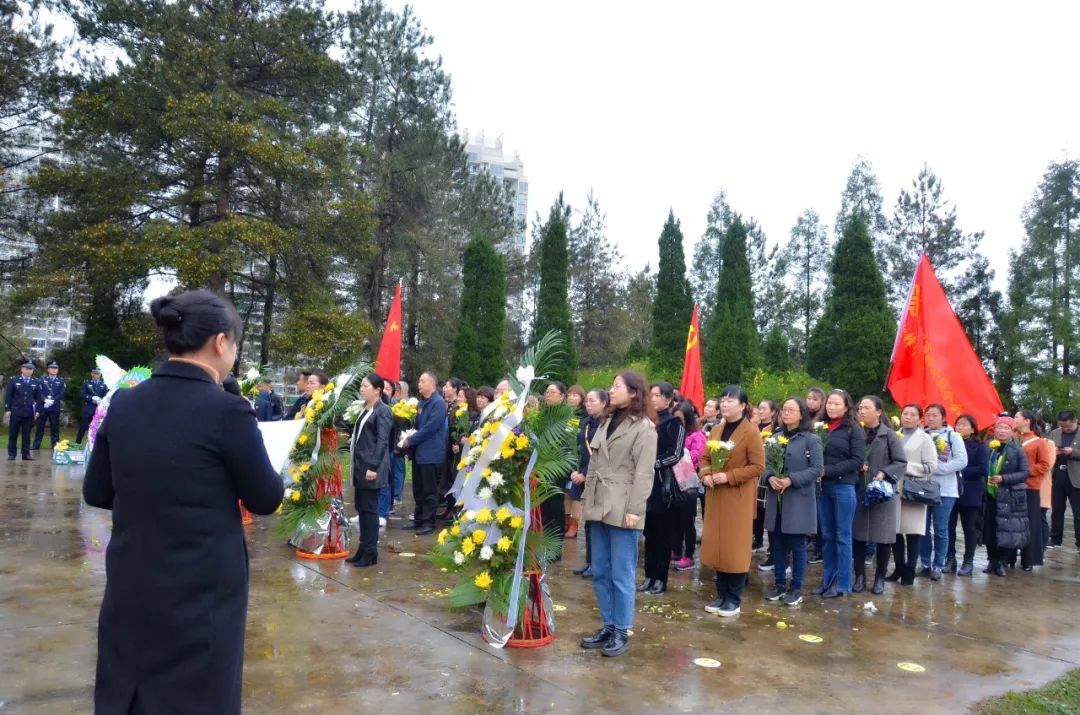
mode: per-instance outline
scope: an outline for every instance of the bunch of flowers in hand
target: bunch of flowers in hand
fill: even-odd
[[[786,450],[789,440],[786,436],[779,434],[774,435],[772,432],[763,432],[762,436],[764,440],[766,463],[771,469],[774,475],[779,477],[784,474]]]
[[[410,426],[414,425],[418,414],[418,399],[414,397],[400,400],[391,406],[391,411],[394,418],[405,426]]]
[[[710,458],[710,463],[714,472],[723,469],[730,455],[731,450],[734,448],[734,441],[708,440],[705,447],[709,450]]]
[[[814,423],[813,427],[814,431],[819,437],[821,441],[823,452],[827,445],[829,438],[829,431],[827,422],[819,421]]]
[[[241,395],[252,400],[258,396],[258,385],[262,378],[262,368],[254,366],[247,370],[240,384]]]
[[[938,453],[939,461],[948,461],[951,457],[951,447],[949,441],[944,434],[942,434],[935,437],[934,440],[935,447]]]
[[[464,402],[460,402],[456,407],[450,427],[450,438],[452,443],[457,443],[471,432],[472,420],[468,410],[468,404]]]

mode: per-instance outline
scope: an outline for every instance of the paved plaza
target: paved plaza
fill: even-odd
[[[590,583],[570,573],[584,551],[584,537],[567,546],[566,560],[550,569],[559,637],[544,648],[493,650],[479,638],[479,611],[450,612],[443,595],[452,580],[424,560],[434,537],[415,537],[394,520],[382,538],[378,566],[360,570],[340,561],[302,561],[273,533],[274,517],[258,518],[248,531],[251,576],[243,702],[247,713],[600,713],[730,712],[735,713],[961,713],[987,695],[1039,686],[1080,665],[1080,558],[1072,548],[1048,551],[1048,565],[1031,574],[1016,572],[1003,579],[977,573],[973,580],[948,576],[938,584],[920,578],[913,588],[890,585],[884,596],[860,595],[825,602],[808,594],[820,579],[820,566],[811,567],[804,605],[783,611],[761,598],[772,576],[753,570],[740,617],[726,621],[701,610],[713,595],[709,573],[672,573],[667,595],[640,598],[630,653],[614,660],[578,648],[578,638],[598,626]],[[43,450],[38,461],[0,463],[0,713],[91,713],[98,610],[104,584],[104,554],[110,531],[110,514],[81,503],[81,467],[51,467]],[[720,668],[694,665],[698,657],[719,660]]]

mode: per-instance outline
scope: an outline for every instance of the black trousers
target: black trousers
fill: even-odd
[[[20,416],[12,414],[10,418],[10,427],[8,445],[8,453],[9,457],[14,458],[17,453],[17,440],[20,435],[22,439],[21,446],[21,450],[23,458],[30,457],[31,441],[31,431],[33,424],[33,416]]]
[[[977,546],[981,538],[979,526],[979,520],[983,507],[956,507],[951,517],[951,536],[949,557],[955,559],[956,526],[959,521],[964,538],[965,545],[963,557],[963,563],[973,562]]]
[[[1062,545],[1064,537],[1064,524],[1066,504],[1071,506],[1073,517],[1074,542],[1077,549],[1080,549],[1080,508],[1080,488],[1073,487],[1066,471],[1055,469],[1053,473],[1051,522],[1050,533],[1050,543],[1056,545]]]
[[[76,439],[76,443],[82,443],[83,439],[86,434],[94,416],[94,411],[88,412],[84,410],[81,416],[80,424]]]
[[[759,500],[755,500],[755,517],[753,523],[753,548],[758,548],[764,544],[765,518],[765,508],[764,503]]]
[[[1029,538],[1027,547],[1020,550],[1022,566],[1040,566],[1044,564],[1043,558],[1045,545],[1043,536],[1041,502],[1040,490],[1030,489],[1025,490],[1027,501],[1027,510],[1029,521]]]
[[[718,596],[722,601],[726,601],[737,606],[741,605],[741,597],[742,591],[747,579],[747,573],[727,573],[719,571],[715,573],[715,580]]]
[[[919,554],[920,539],[923,535],[915,534],[904,535],[898,534],[896,542],[892,546],[893,555],[896,566],[899,570],[903,565],[913,574]]]
[[[585,564],[591,564],[591,545],[592,541],[591,526],[592,522],[587,521],[584,526],[586,541]]]
[[[853,574],[857,577],[862,577],[865,581],[866,554],[868,545],[866,541],[853,540]],[[886,548],[881,547],[874,550],[876,565],[875,578],[883,578],[886,576],[890,555],[890,550]]]
[[[647,512],[644,526],[645,552],[644,564],[646,577],[667,583],[672,547],[671,539],[675,531],[673,527],[676,519],[676,512],[672,509]]]
[[[673,525],[674,531],[671,537],[672,549],[676,556],[693,559],[695,551],[697,534],[695,524],[697,512],[698,498],[697,491],[682,495],[682,500],[676,505],[676,521]]]
[[[414,522],[419,526],[430,526],[434,527],[436,510],[438,503],[438,489],[444,467],[442,463],[432,464],[413,464],[412,487],[415,504],[414,515]]]
[[[60,424],[60,413],[58,410],[42,412],[37,423],[37,428],[33,444],[34,449],[39,449],[43,439],[46,422],[49,424],[50,432],[51,446],[54,447],[59,442]]]
[[[378,505],[379,489],[356,488],[354,483],[355,499],[355,505],[359,518],[360,540],[359,551],[369,556],[376,557],[379,536]]]

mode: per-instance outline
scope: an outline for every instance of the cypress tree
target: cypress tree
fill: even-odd
[[[832,289],[828,297],[823,314],[812,331],[808,347],[808,371],[813,375],[848,390],[857,399],[864,394],[880,394],[886,377],[896,328],[896,321],[887,301],[884,281],[877,263],[866,222],[861,215],[853,215],[848,221],[834,251],[829,270]]]
[[[537,309],[533,334],[534,342],[553,330],[563,337],[563,350],[565,354],[563,365],[556,376],[570,382],[576,370],[576,358],[575,339],[568,300],[568,222],[570,211],[561,193],[550,211],[548,220],[543,227],[540,251],[540,281],[537,300]]]
[[[780,322],[776,320],[766,336],[763,347],[763,355],[766,370],[773,372],[782,372],[792,369],[792,361],[789,341]]]
[[[485,236],[479,233],[467,245],[464,252],[463,291],[460,316],[451,364],[451,373],[474,385],[495,385],[503,373],[502,349],[506,298],[506,279],[503,259]]]
[[[759,338],[755,322],[751,273],[747,253],[747,228],[738,216],[728,228],[722,243],[721,266],[717,283],[717,298],[707,334],[708,351],[705,357],[707,381],[721,385],[741,382],[746,373],[760,364]]]
[[[653,366],[662,373],[669,373],[681,369],[684,362],[687,335],[693,307],[689,283],[686,277],[686,266],[683,247],[683,236],[679,223],[675,218],[672,210],[669,214],[659,238],[659,259],[655,297],[652,304],[652,324],[653,328],[652,349]]]

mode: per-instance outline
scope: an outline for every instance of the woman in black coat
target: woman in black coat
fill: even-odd
[[[580,501],[592,454],[591,444],[599,427],[604,420],[609,400],[607,390],[596,387],[588,392],[583,403],[587,416],[582,420],[578,433],[579,464],[577,470],[571,473],[571,494],[576,500]],[[588,521],[584,525],[586,537],[586,556],[584,566],[573,570],[574,574],[587,578],[592,578],[591,559],[591,534]]]
[[[674,476],[674,467],[682,457],[685,439],[685,430],[682,423],[672,412],[674,393],[674,386],[661,380],[650,387],[650,397],[657,416],[657,443],[653,487],[646,506],[647,515],[644,528],[645,550],[644,566],[645,578],[637,590],[655,595],[665,593],[673,543],[683,498],[696,498],[696,493],[692,496],[684,495],[680,490]]]
[[[950,531],[950,553],[947,563],[955,563],[956,533],[957,522],[961,525],[965,541],[965,546],[962,564],[957,572],[958,576],[972,576],[975,551],[981,536],[979,523],[983,509],[987,480],[990,455],[989,447],[978,439],[978,428],[975,418],[970,415],[960,415],[956,420],[954,428],[964,441],[968,457],[968,463],[961,472],[963,488],[951,516]]]
[[[996,419],[994,438],[990,444],[988,485],[995,493],[986,499],[984,522],[984,540],[988,556],[988,565],[984,572],[1004,577],[1006,573],[1003,561],[1016,550],[1026,547],[1029,536],[1026,484],[1029,469],[1026,455],[1014,436],[1014,421],[1011,417],[1003,416]]]
[[[150,307],[172,357],[143,384],[114,394],[87,468],[82,492],[87,504],[112,510],[113,529],[106,556],[107,581],[99,619],[95,712],[240,713],[245,624],[248,595],[248,559],[237,499],[255,514],[272,514],[280,505],[284,485],[267,457],[252,407],[243,397],[223,391],[220,384],[236,361],[239,322],[232,304],[205,290],[155,300]]]
[[[393,424],[393,418],[389,407],[385,402],[383,377],[373,373],[362,379],[360,387],[360,395],[365,405],[357,420],[350,443],[352,458],[352,479],[355,495],[355,505],[358,513],[361,542],[355,554],[347,560],[357,567],[366,567],[377,563],[377,550],[379,531],[378,499],[380,490],[389,483],[390,461],[390,436]]]
[[[816,593],[824,598],[833,598],[852,592],[853,582],[852,556],[853,550],[852,532],[856,501],[856,484],[866,456],[866,443],[865,432],[855,420],[855,410],[852,398],[845,390],[835,389],[830,392],[825,401],[827,439],[823,453],[824,469],[821,481],[821,493],[818,497],[818,511],[823,557],[823,583]]]

